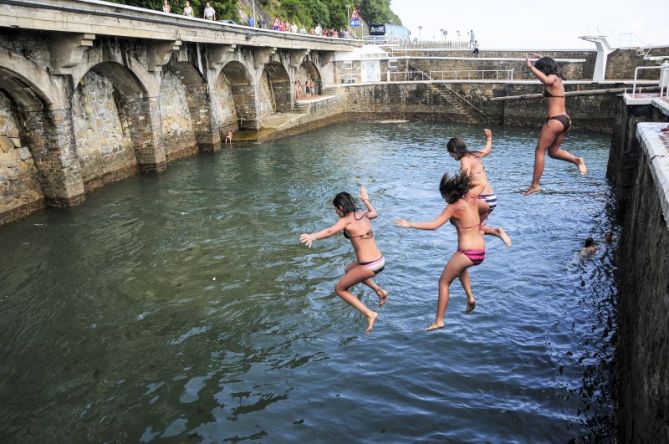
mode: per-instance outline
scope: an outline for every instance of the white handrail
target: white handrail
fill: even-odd
[[[480,79],[484,81],[486,73],[495,73],[495,79],[498,80],[500,79],[500,73],[506,73],[506,78],[502,80],[513,80],[514,70],[512,69],[489,70],[483,69],[475,70],[477,69],[471,69],[469,70],[460,70],[438,71],[430,71],[429,75],[431,79],[436,80],[438,74],[439,80],[444,80],[444,74],[454,74],[454,80],[458,80],[458,73],[466,73],[468,80],[472,78],[473,73],[480,74]]]
[[[661,66],[640,66],[635,68],[634,79],[632,95],[632,97],[635,97],[636,95],[637,82],[638,74],[639,70],[656,69],[660,69],[662,75],[662,70],[666,69],[667,68],[663,65]],[[659,80],[658,83],[659,85]]]

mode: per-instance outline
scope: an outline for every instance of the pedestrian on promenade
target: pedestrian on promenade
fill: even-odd
[[[209,20],[215,21],[216,19],[216,13],[214,9],[208,1],[204,10],[204,14],[203,15],[204,19]]]
[[[363,185],[360,189],[360,199],[366,208],[365,212],[357,207],[351,195],[346,192],[341,192],[336,195],[333,201],[336,213],[339,217],[339,221],[333,225],[318,232],[309,234],[303,233],[300,237],[300,242],[310,248],[313,241],[330,237],[340,232],[351,242],[356,254],[356,260],[345,267],[345,275],[336,283],[335,290],[338,296],[357,309],[366,317],[367,323],[366,332],[371,332],[378,313],[371,310],[361,301],[348,290],[356,284],[362,283],[371,288],[378,295],[380,307],[385,304],[388,296],[388,292],[375,283],[373,278],[385,268],[385,259],[376,244],[372,227],[371,220],[375,219],[378,215],[371,203],[366,189]]]
[[[191,6],[189,1],[186,1],[185,4],[183,11],[183,15],[188,17],[192,17],[194,16],[193,12],[193,8]]]
[[[473,51],[473,55],[478,55],[479,53],[479,44],[477,40],[474,43]]]
[[[571,120],[566,111],[566,100],[563,82],[564,78],[559,72],[556,62],[551,57],[542,57],[538,54],[533,54],[541,58],[532,63],[527,54],[525,58],[527,66],[531,71],[544,86],[544,95],[546,99],[547,119],[541,130],[535,152],[534,170],[531,186],[522,194],[526,196],[538,192],[540,188],[540,180],[543,174],[546,153],[553,158],[576,164],[581,175],[587,174],[587,169],[584,159],[573,155],[567,151],[560,148],[567,132],[572,126]]]
[[[475,41],[476,43],[475,35],[473,30],[470,30],[469,35],[470,35],[469,46],[470,49],[474,49]]]
[[[445,313],[449,302],[449,286],[455,278],[459,278],[467,297],[467,313],[475,309],[476,302],[471,285],[471,281],[468,271],[469,267],[482,263],[485,258],[485,241],[480,228],[480,221],[477,201],[466,197],[471,187],[469,176],[464,171],[458,175],[451,177],[447,173],[442,177],[439,188],[442,196],[448,204],[444,210],[432,222],[412,222],[400,218],[395,221],[397,226],[424,230],[436,230],[450,220],[457,230],[458,238],[458,247],[445,266],[438,283],[438,301],[435,320],[427,329],[427,331],[443,328],[444,324]]]
[[[466,197],[476,200],[478,207],[482,231],[487,235],[491,235],[500,238],[506,246],[511,246],[512,241],[504,229],[500,227],[496,228],[484,225],[488,218],[497,205],[497,197],[488,179],[487,174],[482,159],[492,153],[492,134],[491,130],[486,128],[484,132],[486,139],[486,143],[484,149],[480,151],[468,151],[466,144],[461,138],[451,138],[447,144],[447,149],[451,157],[460,162],[460,171],[468,175],[471,187]]]
[[[163,0],[163,4],[162,6],[163,12],[168,13],[172,12],[171,11],[171,7],[167,0]]]

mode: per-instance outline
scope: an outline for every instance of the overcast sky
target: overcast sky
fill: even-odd
[[[669,44],[669,0],[562,0],[558,1],[534,0],[471,0],[467,1],[433,0],[392,0],[391,5],[394,12],[398,14],[404,25],[410,29],[414,38],[419,36],[419,25],[423,26],[421,33],[423,40],[436,39],[441,35],[440,29],[448,30],[448,39],[457,40],[456,30],[460,31],[461,39],[465,40],[468,31],[473,30],[482,49],[491,48],[594,48],[594,44],[578,39],[582,35],[608,35],[610,44],[617,47]]]

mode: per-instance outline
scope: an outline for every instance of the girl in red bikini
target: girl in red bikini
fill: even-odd
[[[560,148],[566,133],[571,127],[571,121],[566,112],[566,101],[562,75],[559,73],[557,65],[551,57],[542,57],[536,53],[540,58],[533,65],[529,59],[529,55],[525,57],[527,66],[532,72],[544,85],[544,97],[546,97],[547,115],[546,123],[542,127],[535,153],[534,173],[531,185],[523,194],[527,196],[540,191],[540,181],[544,168],[545,156],[547,152],[550,157],[573,163],[577,166],[582,176],[588,173],[584,158],[575,156]]]
[[[371,220],[377,218],[377,213],[369,200],[367,189],[363,185],[360,190],[360,199],[368,211],[362,211],[356,207],[353,197],[349,193],[343,192],[337,194],[333,201],[336,213],[340,217],[339,221],[330,227],[318,232],[310,234],[301,234],[300,241],[309,248],[313,241],[326,238],[340,232],[351,241],[358,260],[345,267],[345,274],[336,285],[335,290],[338,296],[357,309],[367,318],[367,332],[371,332],[378,314],[370,309],[361,301],[349,291],[349,288],[361,282],[370,287],[379,296],[379,306],[384,305],[389,293],[373,282],[373,277],[382,271],[385,266],[385,259],[375,243]]]
[[[442,178],[440,184],[440,193],[449,205],[432,222],[410,222],[400,218],[394,222],[401,227],[425,230],[435,230],[450,220],[457,230],[458,236],[458,249],[451,257],[445,267],[439,280],[439,294],[435,321],[428,327],[427,331],[443,328],[445,312],[449,301],[449,286],[455,278],[459,278],[467,296],[467,312],[474,310],[476,302],[473,293],[468,268],[482,263],[485,258],[485,243],[481,228],[477,199],[468,198],[467,194],[472,186],[469,177],[464,171],[458,175],[450,178],[447,172]]]
[[[511,246],[512,240],[502,227],[496,228],[485,225],[486,220],[496,207],[497,203],[497,197],[488,180],[482,158],[488,156],[492,151],[492,134],[491,130],[486,128],[484,132],[486,139],[486,144],[483,150],[479,151],[469,151],[464,141],[459,138],[451,138],[447,144],[447,149],[450,155],[456,160],[460,162],[460,171],[464,172],[470,177],[471,187],[468,196],[478,199],[478,204],[482,227],[484,234],[498,237],[504,242],[506,246]]]

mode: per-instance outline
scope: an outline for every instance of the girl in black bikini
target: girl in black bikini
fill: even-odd
[[[335,290],[338,296],[357,309],[367,318],[368,325],[366,331],[371,332],[378,314],[370,309],[348,290],[349,288],[361,282],[373,289],[379,298],[379,306],[384,305],[389,293],[373,282],[373,277],[385,268],[385,259],[375,243],[371,220],[377,218],[377,213],[369,200],[366,188],[362,186],[360,190],[360,198],[368,211],[363,212],[357,208],[350,193],[342,192],[336,195],[333,202],[339,221],[330,227],[315,233],[300,235],[300,241],[309,248],[313,241],[329,237],[342,231],[346,238],[350,240],[355,250],[357,261],[348,265],[345,269],[345,274],[336,285]]]
[[[582,176],[588,173],[584,158],[575,156],[560,148],[566,133],[571,127],[571,121],[566,112],[565,102],[566,102],[562,76],[558,71],[557,65],[551,57],[541,57],[533,65],[526,54],[526,62],[531,71],[544,84],[548,117],[546,122],[542,127],[535,153],[534,173],[531,186],[523,194],[528,195],[538,192],[540,188],[540,180],[543,173],[546,152],[550,157],[573,163],[577,166]]]

